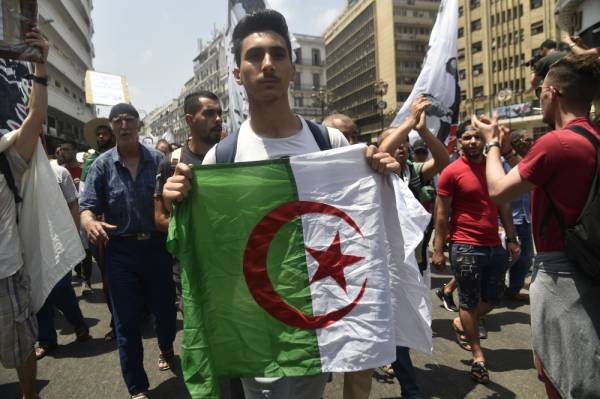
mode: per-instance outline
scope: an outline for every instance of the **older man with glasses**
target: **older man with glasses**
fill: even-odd
[[[140,327],[144,308],[148,308],[156,318],[156,333],[161,354],[158,360],[159,370],[166,370],[170,368],[174,357],[173,346],[176,330],[175,292],[171,272],[172,261],[166,249],[165,234],[155,230],[153,200],[156,171],[163,158],[162,154],[139,143],[140,119],[137,111],[131,104],[117,104],[111,110],[109,118],[116,140],[116,146],[100,155],[93,164],[87,177],[85,190],[80,201],[81,222],[92,244],[102,239],[106,240],[107,279],[113,308],[113,313],[122,372],[131,397],[137,399],[146,398],[149,382],[143,366],[143,351]],[[104,214],[104,221],[97,220],[97,215]]]

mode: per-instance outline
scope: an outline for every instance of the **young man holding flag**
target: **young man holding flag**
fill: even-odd
[[[233,35],[234,49],[237,67],[234,71],[236,82],[244,87],[248,95],[250,118],[243,123],[235,139],[229,138],[229,146],[233,141],[233,147],[226,157],[236,162],[276,159],[319,151],[320,147],[317,137],[303,118],[293,113],[288,102],[288,88],[295,75],[295,70],[291,55],[291,45],[286,22],[282,15],[272,10],[263,10],[243,18],[235,28]],[[283,397],[294,399],[321,397],[327,380],[327,374],[318,374],[309,376],[270,378],[243,378],[246,398]],[[189,167],[178,163],[174,176],[168,179],[163,190],[163,198],[168,206],[174,201],[181,201],[188,195],[192,173]],[[367,161],[374,170],[384,173],[399,170],[399,164],[388,153],[377,153],[376,147],[368,147],[366,154]],[[347,146],[347,141],[337,129],[327,129],[327,138],[332,148]],[[219,147],[222,142],[207,153],[203,165],[219,163]]]

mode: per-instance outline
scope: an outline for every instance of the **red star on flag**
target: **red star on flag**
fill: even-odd
[[[365,258],[341,253],[340,234],[338,230],[333,241],[326,251],[321,251],[306,247],[306,249],[310,254],[319,264],[318,269],[311,279],[310,283],[329,277],[333,278],[346,293],[346,280],[344,274],[344,268],[356,263]]]

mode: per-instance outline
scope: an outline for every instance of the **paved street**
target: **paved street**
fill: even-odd
[[[492,312],[486,319],[490,337],[483,341],[492,382],[487,386],[478,385],[472,382],[468,374],[469,353],[463,350],[455,343],[450,321],[455,314],[442,309],[433,292],[433,309],[434,352],[432,356],[413,353],[418,382],[425,397],[444,398],[545,398],[543,386],[537,379],[533,367],[530,346],[529,311],[528,306],[511,303]],[[45,399],[80,398],[96,399],[129,397],[121,376],[115,342],[105,343],[102,337],[109,327],[108,311],[105,305],[97,272],[95,268],[94,292],[79,298],[82,310],[90,326],[93,340],[83,343],[74,342],[72,330],[59,315],[57,322],[59,333],[59,349],[39,362],[38,378],[41,397]],[[158,352],[151,326],[147,325],[144,334],[145,364],[151,384],[153,399],[189,398],[178,371],[159,372],[156,365]],[[400,387],[396,380],[382,377],[381,373],[375,372],[371,398],[400,398]],[[0,368],[0,399],[18,398],[18,386],[16,372]],[[342,398],[342,376],[335,375],[332,383],[328,384],[325,399]],[[435,274],[432,279],[432,286],[437,287],[449,278],[444,275]],[[178,320],[177,348],[180,342],[182,322]],[[81,292],[78,285],[75,292]]]

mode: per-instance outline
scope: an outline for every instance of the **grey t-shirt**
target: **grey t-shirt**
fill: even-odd
[[[50,163],[57,180],[67,204],[71,204],[73,202],[77,200],[78,194],[77,189],[75,185],[72,177],[67,169],[59,165],[55,161],[51,161]]]
[[[6,278],[17,272],[23,266],[21,243],[17,223],[17,209],[13,193],[9,187],[3,174],[0,174],[0,279]],[[20,190],[22,177],[28,166],[13,146],[4,151],[15,181],[16,187]]]

